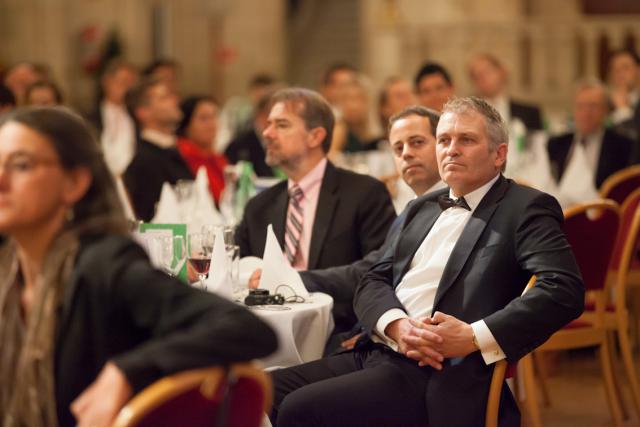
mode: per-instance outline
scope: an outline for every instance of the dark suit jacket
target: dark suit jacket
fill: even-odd
[[[617,171],[626,167],[633,163],[633,157],[635,153],[633,141],[607,128],[604,133],[594,183],[596,187],[600,187],[606,178]],[[548,139],[548,151],[552,174],[557,182],[559,183],[568,164],[568,159],[574,139],[574,133],[569,133]]]
[[[381,246],[388,230],[395,218],[395,213],[386,187],[379,181],[371,177],[358,174],[334,167],[331,163],[327,163],[325,174],[322,181],[312,234],[308,264],[308,269],[320,269],[353,263]],[[236,238],[242,256],[263,256],[267,226],[271,224],[281,246],[283,245],[288,204],[287,182],[283,181],[257,195],[247,203],[243,219],[236,231]]]
[[[563,216],[557,201],[549,195],[500,177],[475,210],[453,250],[445,268],[436,293],[433,311],[440,311],[470,323],[483,319],[510,362],[514,362],[544,342],[551,334],[582,313],[584,302],[584,288],[574,256],[561,228]],[[354,303],[357,317],[371,335],[380,316],[392,308],[404,309],[396,296],[395,288],[409,269],[412,258],[440,214],[437,197],[448,189],[418,198],[408,212],[404,228],[395,244],[365,276],[356,291]],[[463,358],[446,359],[442,371],[432,371],[427,388],[426,402],[430,427],[465,427],[483,425],[489,385],[494,366],[485,364],[478,351]],[[519,425],[517,407],[505,385],[501,407],[501,426]],[[521,293],[533,273],[538,277],[535,286],[521,298]]]
[[[150,142],[140,139],[137,143],[136,154],[126,170],[123,178],[137,217],[147,222],[153,218],[156,204],[159,200],[163,183],[167,182],[173,185],[180,179],[193,180],[194,176],[176,148],[162,148]]]
[[[273,170],[265,163],[265,151],[259,138],[254,129],[250,129],[241,133],[228,144],[224,154],[232,165],[242,160],[251,162],[257,176],[266,177],[270,177],[274,175]]]
[[[357,323],[357,318],[353,309],[353,299],[355,290],[359,282],[364,275],[382,256],[393,243],[399,234],[406,215],[406,209],[393,222],[381,247],[368,253],[365,257],[350,264],[322,269],[301,271],[300,276],[307,290],[311,292],[321,292],[331,295],[334,301],[333,312],[334,321],[336,330],[343,331],[349,330]]]
[[[86,239],[83,243],[70,281],[65,288],[62,308],[58,318],[55,346],[55,381],[59,426],[74,426],[75,421],[69,410],[69,405],[96,377],[107,361],[113,361],[124,373],[136,392],[163,376],[187,369],[264,357],[276,349],[276,338],[271,329],[259,319],[240,306],[212,294],[187,286],[151,267],[143,250],[128,238],[117,236]]]
[[[528,131],[543,130],[543,120],[541,111],[538,106],[521,103],[510,99],[509,102],[510,113],[512,118],[517,118],[521,120],[527,129]]]

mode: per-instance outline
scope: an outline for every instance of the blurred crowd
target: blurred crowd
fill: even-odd
[[[282,171],[265,164],[265,130],[270,108],[270,95],[288,84],[269,74],[257,74],[250,80],[245,94],[231,97],[224,103],[209,94],[185,94],[180,92],[181,66],[174,60],[162,59],[141,68],[124,59],[116,59],[107,65],[101,75],[94,108],[82,113],[95,129],[111,172],[124,183],[138,218],[147,221],[152,219],[163,181],[173,184],[182,179],[192,179],[200,167],[206,167],[212,198],[220,205],[226,181],[234,181],[231,167],[242,161],[250,163],[255,177],[284,178]],[[609,60],[606,81],[589,78],[576,81],[572,105],[566,106],[568,120],[552,133],[543,109],[533,103],[515,99],[509,93],[509,73],[501,59],[488,53],[477,54],[466,64],[474,95],[486,100],[499,111],[509,128],[510,148],[505,175],[553,194],[564,207],[595,197],[604,180],[616,171],[637,163],[640,157],[640,59],[631,49],[612,52]],[[327,67],[317,89],[331,106],[336,120],[328,159],[338,166],[374,176],[386,182],[399,212],[413,194],[401,180],[395,167],[387,133],[389,118],[408,106],[417,104],[439,112],[447,100],[468,94],[460,94],[445,64],[426,62],[416,73],[412,81],[398,76],[388,77],[378,90],[366,75],[348,63],[336,63]],[[6,69],[0,87],[0,114],[22,105],[65,105],[65,98],[46,65],[23,62]]]

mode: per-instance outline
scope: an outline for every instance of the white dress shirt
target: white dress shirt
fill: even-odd
[[[376,325],[375,332],[388,345],[397,351],[398,347],[396,343],[384,334],[386,327],[393,321],[407,317],[416,318],[431,316],[437,290],[444,270],[451,254],[457,242],[473,213],[491,187],[498,180],[500,173],[483,186],[464,196],[471,210],[467,210],[459,207],[450,208],[442,212],[414,255],[409,269],[396,288],[396,295],[405,308],[406,312],[399,309],[391,309],[381,316]],[[493,335],[482,319],[471,324],[485,363],[489,364],[506,357]],[[450,197],[454,197],[450,190]]]

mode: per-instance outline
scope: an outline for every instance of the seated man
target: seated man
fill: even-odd
[[[563,207],[597,197],[597,190],[609,175],[634,163],[634,141],[627,138],[606,127],[609,106],[606,88],[596,80],[584,80],[578,84],[574,99],[574,109],[575,131],[550,138],[548,142],[548,152],[552,175],[558,185],[558,198]],[[584,184],[584,189],[577,187]]]
[[[320,95],[310,90],[294,88],[280,90],[274,94],[266,128],[263,133],[266,143],[266,164],[280,167],[289,179],[261,192],[247,203],[243,218],[236,231],[236,238],[242,256],[263,256],[268,225],[272,223],[275,234],[292,266],[299,270],[325,268],[354,262],[381,245],[395,215],[386,186],[376,179],[337,168],[325,158],[331,142],[334,118],[329,105]]]
[[[408,210],[402,231],[390,249],[365,275],[356,291],[354,303],[357,314],[367,333],[354,350],[302,365],[274,372],[275,401],[271,417],[276,426],[345,425],[373,425],[455,427],[482,425],[494,362],[504,358],[513,363],[543,342],[554,332],[583,312],[584,287],[572,252],[561,229],[562,212],[557,202],[547,194],[517,184],[501,175],[507,153],[507,131],[499,113],[484,101],[472,97],[455,99],[446,105],[437,128],[436,157],[440,175],[450,188],[428,194],[417,199]],[[501,405],[500,426],[520,426],[519,413],[511,394],[505,385]],[[537,275],[536,286],[524,295],[520,295],[531,275]]]
[[[435,131],[439,118],[439,114],[424,107],[415,106],[406,108],[389,119],[389,140],[392,146],[396,166],[403,179],[418,196],[443,188],[445,184],[440,180],[435,157]],[[353,308],[353,298],[356,286],[367,271],[385,252],[399,234],[405,216],[406,210],[393,223],[382,246],[366,255],[363,259],[348,265],[300,272],[301,277],[307,289],[312,292],[325,292],[334,298],[333,316],[338,329],[347,330],[357,322]],[[336,347],[329,344],[328,348]]]

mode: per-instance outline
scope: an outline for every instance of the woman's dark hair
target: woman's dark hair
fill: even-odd
[[[45,136],[51,143],[59,158],[62,168],[69,171],[78,168],[86,168],[91,175],[92,181],[85,195],[74,205],[72,218],[68,218],[67,228],[76,229],[80,232],[91,231],[97,227],[102,227],[99,231],[126,232],[126,223],[121,204],[117,195],[114,181],[105,163],[101,149],[90,128],[82,118],[66,107],[23,107],[15,110],[5,115],[0,122],[0,127],[9,122],[19,123]]]
[[[195,95],[187,98],[181,103],[180,107],[182,111],[183,115],[182,119],[178,126],[175,133],[179,136],[186,137],[186,131],[191,121],[196,108],[201,102],[208,102],[212,103],[217,106],[219,105],[217,101],[212,97],[204,95]]]
[[[29,100],[31,93],[35,90],[39,88],[46,88],[50,89],[54,96],[54,99],[57,105],[63,104],[64,99],[61,91],[59,87],[54,83],[50,81],[39,81],[30,85],[26,90],[25,95],[25,99]]]

